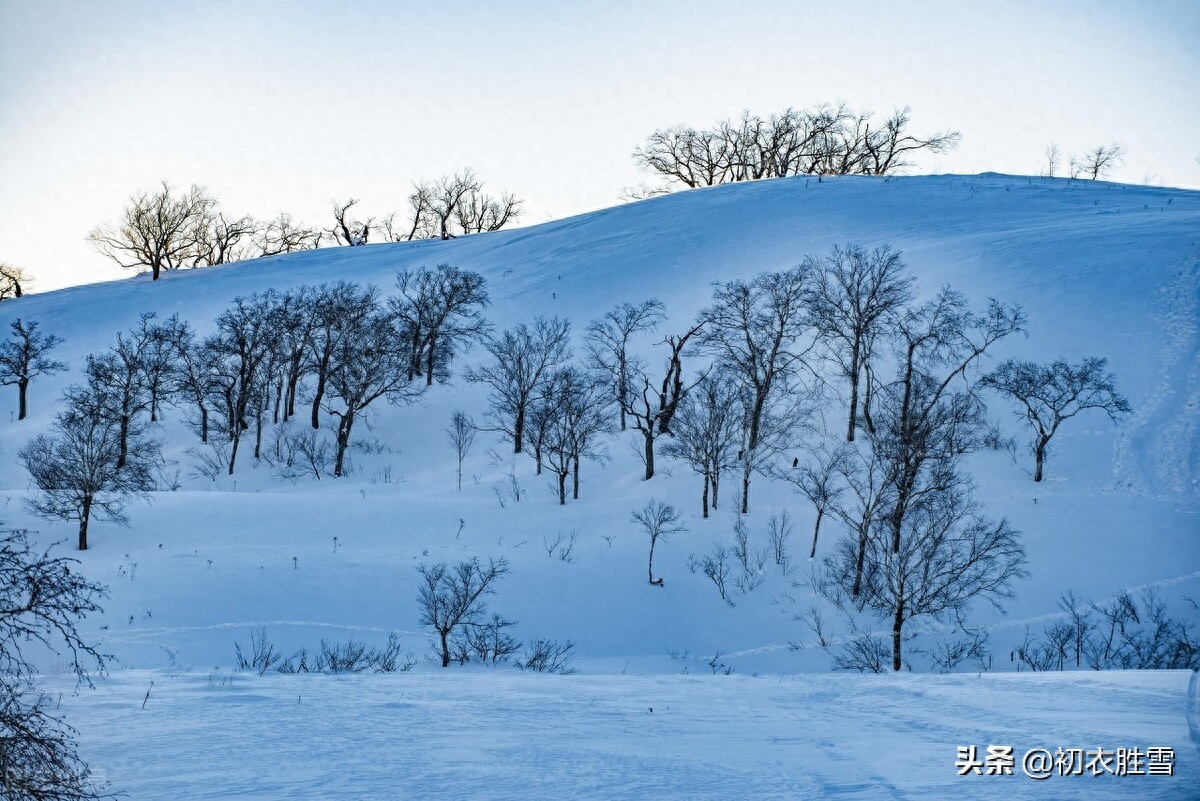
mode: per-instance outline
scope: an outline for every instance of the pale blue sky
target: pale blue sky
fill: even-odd
[[[83,241],[91,227],[114,218],[130,194],[165,178],[177,185],[206,184],[229,210],[267,217],[286,210],[311,223],[327,224],[332,198],[360,197],[368,214],[402,209],[411,183],[470,165],[495,189],[511,190],[527,199],[527,223],[566,216],[617,203],[621,188],[644,180],[629,155],[652,129],[677,123],[706,125],[747,108],[763,114],[837,99],[882,112],[910,104],[916,131],[960,129],[964,141],[956,152],[923,160],[915,171],[1038,173],[1051,140],[1068,154],[1116,140],[1129,152],[1113,179],[1200,188],[1200,2],[770,2],[711,0],[668,2],[301,2],[0,0],[0,258],[32,270],[40,290],[126,275]]]

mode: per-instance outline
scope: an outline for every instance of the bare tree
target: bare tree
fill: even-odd
[[[910,157],[921,150],[940,154],[956,147],[962,136],[955,130],[920,137],[910,132],[910,108],[897,109],[882,124],[874,125],[872,111],[854,112],[843,104],[821,104],[810,110],[788,109],[765,118],[746,111],[737,120],[722,120],[709,130],[680,125],[654,131],[632,155],[639,166],[672,182],[693,188],[735,181],[753,180],[803,174],[854,174],[887,175],[911,165]]]
[[[214,266],[243,260],[255,256],[252,239],[261,226],[250,216],[232,217],[217,209],[215,199],[211,199],[196,216],[190,234],[193,244],[190,267]]]
[[[447,240],[453,235],[450,225],[451,221],[459,214],[461,206],[469,196],[480,191],[481,185],[473,170],[468,169],[443,177],[433,184],[430,196],[430,213],[435,221],[437,234],[441,240]]]
[[[460,410],[456,410],[451,417],[451,421],[446,430],[447,438],[455,452],[457,467],[457,490],[461,492],[462,484],[462,469],[463,463],[469,454],[475,438],[476,430],[474,423],[469,416]]]
[[[519,219],[523,200],[508,192],[501,193],[498,197],[493,197],[483,192],[482,183],[464,196],[455,208],[455,218],[461,231],[466,235],[500,230],[506,225]]]
[[[487,327],[482,311],[490,302],[484,277],[479,274],[443,263],[432,270],[423,267],[399,272],[395,281],[398,295],[388,300],[408,349],[408,380],[424,374],[427,385],[432,385],[436,377],[446,381],[449,365],[455,353],[486,333]]]
[[[840,477],[845,473],[845,461],[850,458],[846,447],[830,446],[823,443],[814,448],[809,456],[802,461],[796,460],[793,467],[776,467],[771,470],[771,475],[786,481],[798,492],[805,496],[813,505],[816,514],[812,544],[809,559],[815,558],[821,523],[826,513],[830,512],[844,490]]]
[[[661,587],[665,584],[661,577],[656,580],[653,574],[653,557],[656,546],[660,541],[665,542],[672,536],[687,530],[682,521],[682,514],[673,505],[654,500],[650,500],[643,509],[632,512],[631,520],[640,526],[649,539],[649,554],[648,569],[649,583]]]
[[[208,443],[210,410],[213,404],[219,402],[221,389],[218,371],[219,356],[212,341],[198,341],[193,330],[187,322],[177,320],[177,324],[165,330],[174,353],[175,372],[172,377],[174,395],[185,397],[196,406],[199,417],[194,422],[202,443]]]
[[[553,370],[570,358],[569,336],[570,326],[566,319],[537,317],[531,327],[520,324],[496,337],[488,337],[483,344],[495,361],[467,371],[468,381],[487,384],[492,390],[487,418],[492,426],[489,430],[498,431],[512,437],[515,454],[522,452],[526,418],[531,403]]]
[[[865,455],[859,448],[848,447],[844,449],[845,456],[837,465],[845,491],[833,500],[829,511],[840,520],[852,537],[850,546],[853,551],[853,577],[849,591],[851,597],[857,599],[861,594],[869,538],[875,534],[885,517],[889,505],[888,462],[871,447]]]
[[[620,431],[627,430],[626,407],[631,389],[630,378],[637,370],[636,362],[629,353],[630,338],[640,332],[654,331],[666,317],[664,304],[656,299],[649,299],[635,305],[627,302],[609,311],[601,319],[591,322],[587,329],[585,346],[588,366],[610,377],[620,414]]]
[[[325,231],[337,244],[345,246],[357,246],[367,244],[374,224],[374,218],[368,218],[364,221],[352,218],[350,214],[352,208],[359,203],[358,199],[352,198],[343,203],[334,202],[333,207],[334,225]]]
[[[0,667],[0,754],[3,758],[3,783],[5,799],[64,799],[75,801],[112,797],[79,755],[74,741],[76,732],[51,711],[51,699],[35,684],[34,675],[42,671],[28,659],[29,643],[37,643],[52,653],[65,648],[67,665],[80,682],[90,684],[89,671],[103,672],[107,658],[78,632],[79,621],[101,610],[99,602],[108,594],[105,588],[82,577],[73,559],[52,556],[50,549],[39,551],[31,548],[25,531],[0,531]]]
[[[233,475],[243,433],[249,429],[250,413],[267,384],[267,363],[271,355],[280,297],[274,289],[263,293],[236,297],[230,307],[217,317],[215,334],[206,340],[206,347],[212,352],[215,377],[222,401],[218,408],[230,444],[228,474]]]
[[[265,257],[319,248],[324,232],[295,221],[290,214],[286,212],[256,228],[254,245],[260,257]]]
[[[858,420],[860,379],[868,369],[875,342],[885,336],[897,312],[912,299],[914,282],[898,253],[886,245],[869,252],[858,244],[836,247],[826,257],[806,259],[812,280],[806,297],[811,318],[841,374],[850,381],[849,421],[847,428],[847,441],[854,441]]]
[[[39,333],[37,322],[24,323],[19,317],[10,323],[12,334],[9,339],[0,343],[0,385],[17,385],[19,399],[18,420],[24,420],[27,415],[27,394],[29,383],[33,378],[67,370],[67,364],[49,358],[47,354],[64,340],[56,335]]]
[[[191,265],[195,252],[195,227],[215,202],[205,189],[195,184],[185,193],[178,193],[165,180],[158,191],[133,194],[117,223],[96,228],[87,237],[101,253],[125,268],[148,268],[156,282],[162,270],[171,270]]]
[[[594,448],[597,436],[609,430],[610,424],[606,418],[607,409],[612,403],[604,385],[591,374],[574,367],[556,369],[547,382],[543,395],[548,413],[543,447],[547,461],[557,478],[560,505],[566,503],[566,479],[573,475],[573,498],[578,500],[580,462],[585,457],[596,458],[599,454]]]
[[[1072,175],[1083,174],[1094,180],[1106,175],[1124,160],[1125,152],[1122,146],[1116,143],[1107,145],[1100,145],[1086,152],[1080,156],[1072,159]]]
[[[392,403],[412,402],[424,387],[414,385],[408,380],[406,353],[393,345],[397,335],[393,317],[377,304],[357,308],[350,318],[343,321],[343,331],[329,369],[326,409],[339,420],[336,439],[334,477],[341,477],[345,470],[345,454],[349,444],[354,423],[376,400],[383,398]]]
[[[334,358],[348,334],[347,322],[356,319],[359,310],[374,306],[378,303],[377,292],[372,286],[365,289],[351,283],[340,281],[329,285],[323,285],[316,290],[313,314],[315,322],[308,348],[304,369],[307,374],[315,376],[316,382],[311,409],[311,425],[313,429],[320,429],[320,414]]]
[[[1027,575],[1024,550],[1017,533],[1006,520],[992,521],[980,515],[977,506],[970,500],[971,488],[967,480],[954,476],[939,491],[923,496],[905,519],[900,548],[894,550],[885,531],[869,537],[862,591],[855,600],[850,593],[855,572],[856,546],[850,537],[840,541],[835,551],[826,558],[814,584],[818,591],[842,610],[867,608],[892,625],[892,668],[901,670],[905,626],[915,618],[928,617],[960,625],[972,602],[984,599],[1000,610],[1002,601],[1012,597],[1012,584]]]
[[[1058,145],[1052,142],[1045,150],[1045,156],[1047,165],[1046,172],[1046,176],[1054,179],[1056,171],[1061,164],[1062,160],[1062,152]]]
[[[29,509],[37,516],[79,521],[78,548],[86,551],[89,521],[96,515],[123,525],[128,522],[123,510],[127,502],[150,491],[154,485],[153,469],[159,460],[159,443],[145,434],[137,422],[124,432],[126,440],[122,447],[120,422],[104,410],[107,403],[95,395],[95,388],[75,388],[68,390],[65,409],[57,415],[48,435],[38,435],[19,451],[18,457],[39,491],[27,501]],[[118,461],[123,455],[126,463],[118,467]]]
[[[459,563],[452,569],[445,562],[432,566],[422,565],[417,569],[422,578],[418,588],[418,600],[421,610],[420,625],[432,627],[439,637],[441,664],[446,668],[450,663],[450,638],[456,629],[482,624],[486,611],[484,597],[495,592],[494,584],[509,572],[506,559],[490,560],[485,568],[477,557]]]
[[[672,423],[673,438],[664,450],[667,456],[684,460],[703,480],[701,503],[703,517],[708,519],[711,493],[711,509],[717,509],[720,479],[722,472],[735,466],[744,413],[740,406],[740,393],[725,373],[709,373],[681,400]]]
[[[666,337],[662,343],[669,348],[669,355],[661,382],[652,382],[648,374],[641,372],[626,388],[627,393],[622,402],[633,419],[635,429],[642,434],[643,440],[642,454],[645,471],[644,480],[649,480],[655,475],[654,444],[658,436],[671,433],[671,424],[679,404],[695,384],[685,385],[683,378],[682,352],[689,341],[700,332],[705,323],[701,321],[683,334]],[[705,378],[703,372],[696,381]]]
[[[1049,443],[1061,424],[1081,412],[1090,409],[1103,410],[1113,422],[1132,411],[1128,401],[1116,391],[1114,374],[1105,372],[1107,360],[1090,356],[1075,366],[1061,359],[1047,365],[1008,359],[981,380],[982,385],[993,389],[1015,400],[1022,407],[1018,414],[1035,431],[1032,446],[1035,456],[1034,482],[1041,482]]]
[[[762,455],[759,450],[764,441],[763,423],[772,403],[781,395],[788,393],[816,340],[808,336],[810,329],[804,300],[810,275],[806,266],[802,265],[783,272],[761,274],[748,283],[739,280],[714,285],[714,304],[702,312],[701,317],[707,324],[699,340],[702,348],[727,369],[747,394],[744,444],[741,455],[742,469],[741,512],[749,512],[749,491],[751,474]]]
[[[924,486],[935,489],[939,484],[937,470],[980,445],[985,427],[984,408],[967,380],[968,372],[998,340],[1024,329],[1024,316],[1019,307],[1007,307],[992,299],[987,312],[979,316],[970,311],[964,296],[945,286],[933,300],[905,312],[896,326],[899,376],[882,394],[879,414],[884,420],[872,438],[872,446],[887,461],[892,507],[889,515],[894,550],[899,551],[904,517]],[[961,390],[951,387],[956,381],[965,382]]]
[[[924,150],[938,154],[951,151],[961,142],[961,134],[957,131],[947,131],[920,138],[908,132],[911,109],[907,107],[894,111],[881,127],[866,133],[863,144],[866,155],[862,172],[877,176],[889,174],[911,165],[910,154]]]
[[[0,262],[0,301],[12,298],[21,298],[33,280],[24,269],[16,265]]]

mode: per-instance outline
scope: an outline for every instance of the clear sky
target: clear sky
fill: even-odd
[[[1113,180],[1200,188],[1200,0],[837,2],[726,0],[567,2],[240,0],[0,0],[0,259],[29,269],[39,291],[127,275],[84,241],[89,229],[115,218],[130,194],[160,182],[206,185],[230,211],[270,218],[284,210],[311,224],[329,225],[331,200],[357,196],[367,214],[403,209],[411,183],[470,165],[495,190],[510,190],[527,199],[525,223],[558,218],[618,203],[621,189],[650,178],[637,171],[630,154],[653,129],[679,123],[704,126],[747,109],[762,114],[838,100],[885,114],[895,106],[911,105],[914,131],[961,130],[959,150],[923,160],[914,171],[1039,173],[1052,140],[1068,154],[1116,141],[1128,151]]]

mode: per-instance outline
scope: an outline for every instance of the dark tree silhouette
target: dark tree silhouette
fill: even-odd
[[[36,377],[66,370],[67,364],[48,357],[48,353],[64,340],[58,336],[38,332],[38,322],[25,323],[19,318],[9,323],[12,333],[9,338],[0,344],[0,385],[17,385],[19,398],[18,421],[27,417],[27,394],[30,381]]]
[[[475,626],[484,622],[486,607],[484,597],[495,592],[494,584],[509,572],[506,559],[490,560],[485,568],[477,557],[459,563],[452,569],[445,562],[433,566],[421,565],[418,569],[422,579],[418,587],[418,601],[421,611],[420,625],[432,627],[439,637],[441,665],[446,668],[451,662],[449,639],[456,629]]]
[[[88,548],[88,524],[95,516],[124,525],[128,522],[123,510],[129,501],[150,491],[154,487],[153,468],[160,460],[159,443],[147,435],[136,419],[123,433],[120,421],[110,413],[111,401],[100,396],[102,387],[73,387],[66,392],[64,410],[57,414],[48,434],[36,436],[19,451],[18,457],[39,491],[26,502],[33,513],[43,517],[79,521],[78,546],[81,551]],[[117,466],[123,456],[126,462]]]
[[[1093,409],[1104,411],[1114,422],[1132,410],[1128,401],[1116,391],[1114,374],[1105,372],[1107,359],[1090,357],[1075,365],[1060,359],[1048,365],[1025,361],[1006,360],[981,380],[982,385],[993,389],[1016,401],[1022,407],[1017,415],[1025,420],[1034,433],[1032,446],[1035,456],[1034,482],[1041,482],[1049,443],[1063,422],[1086,410]]]
[[[637,333],[654,330],[666,318],[665,307],[660,300],[650,299],[635,305],[627,302],[609,311],[601,319],[591,322],[587,328],[585,348],[588,367],[609,377],[620,416],[620,431],[627,430],[626,407],[631,391],[631,378],[641,367],[629,352],[630,339]]]
[[[571,355],[569,344],[569,323],[566,319],[537,317],[531,327],[521,323],[497,336],[487,338],[483,344],[494,360],[467,372],[467,380],[491,387],[490,405],[486,417],[492,427],[484,430],[498,431],[512,437],[514,453],[521,453],[523,448],[526,418],[531,404],[543,389],[545,382],[554,369],[568,360]]]
[[[400,271],[396,280],[398,295],[389,299],[389,304],[408,349],[408,380],[423,374],[427,385],[432,385],[435,378],[446,380],[450,363],[456,352],[485,334],[488,326],[481,312],[490,304],[485,280],[481,275],[443,263],[432,270],[423,267]]]

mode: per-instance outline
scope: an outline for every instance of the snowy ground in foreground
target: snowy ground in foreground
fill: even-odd
[[[507,669],[445,672],[425,667],[404,675],[298,676],[122,671],[77,696],[64,692],[61,711],[82,733],[82,750],[128,798],[351,799],[456,798],[670,798],[674,799],[889,798],[1124,798],[1194,799],[1200,796],[1200,737],[1195,674],[1181,672],[866,676],[827,674],[788,677],[587,675],[561,676],[522,674]],[[1038,782],[1023,775],[1019,756],[1032,748],[1139,748],[1169,746],[1176,753],[1175,776],[1056,776]],[[1016,776],[957,776],[957,745],[1012,745],[1017,756]]]

